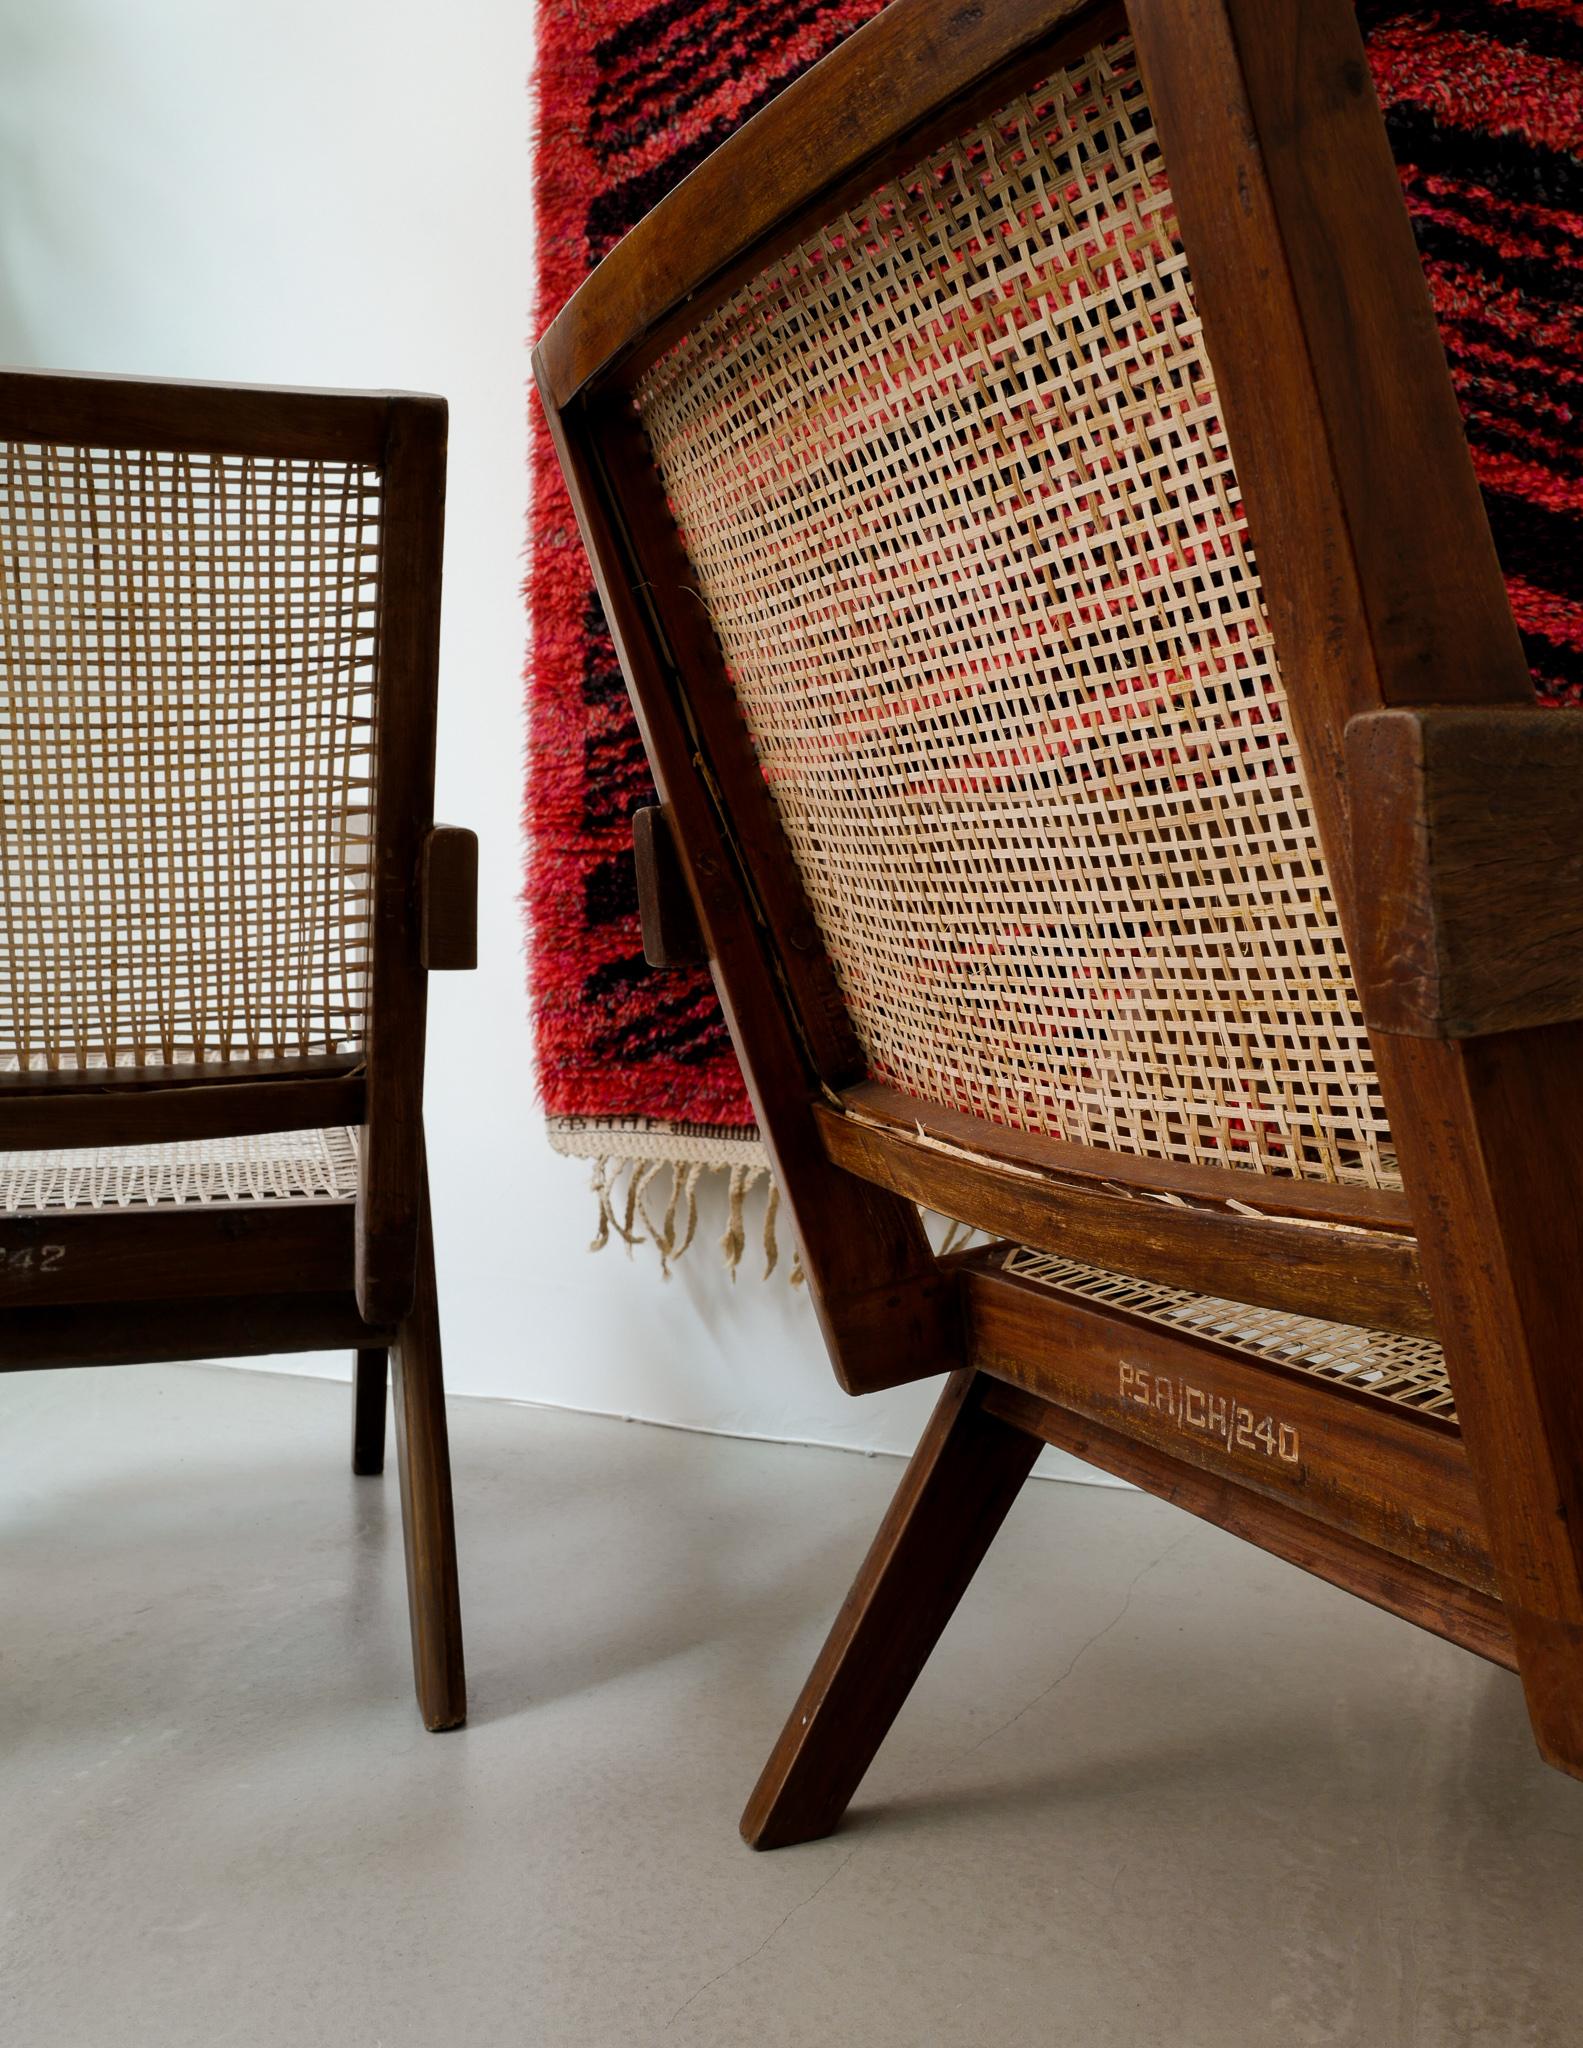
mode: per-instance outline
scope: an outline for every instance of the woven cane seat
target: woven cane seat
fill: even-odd
[[[0,1153],[0,1214],[17,1216],[91,1210],[242,1206],[286,1202],[351,1202],[357,1194],[358,1160],[356,1132],[337,1128],[131,1146]]]
[[[1099,1268],[1065,1257],[1018,1246],[1008,1250],[1002,1264],[1007,1273],[1104,1310],[1117,1311],[1172,1331],[1203,1339],[1257,1361],[1294,1367],[1319,1379],[1344,1384],[1386,1402],[1455,1422],[1456,1411],[1441,1347],[1433,1341],[1247,1305]]]

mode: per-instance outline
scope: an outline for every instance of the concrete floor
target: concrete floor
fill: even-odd
[[[1148,1499],[1061,1484],[1030,1486],[837,1837],[761,1858],[739,1846],[735,1817],[900,1472],[896,1461],[719,1440],[477,1401],[452,1405],[473,1717],[464,1733],[424,1735],[410,1695],[395,1486],[346,1472],[346,1390],[283,1376],[176,1368],[0,1379],[0,2037],[9,2047],[494,2048],[494,2044],[1071,2048],[1573,2048],[1583,2037],[1583,1789],[1538,1765],[1514,1680]]]

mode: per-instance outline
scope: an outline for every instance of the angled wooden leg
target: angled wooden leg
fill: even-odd
[[[430,1209],[425,1182],[420,1229],[416,1296],[411,1314],[402,1322],[391,1356],[397,1454],[402,1507],[415,1679],[422,1718],[432,1731],[459,1726],[467,1714],[452,1495]]]
[[[383,1348],[358,1350],[354,1355],[352,1442],[352,1471],[360,1477],[381,1474],[384,1466],[389,1352]]]
[[[754,1848],[775,1848],[829,1834],[837,1824],[1038,1456],[1040,1440],[982,1411],[983,1376],[965,1369],[952,1375],[867,1557],[742,1817],[742,1835]]]
[[[1537,1746],[1548,1763],[1583,1779],[1583,1411],[1577,1364],[1583,1313],[1583,1024],[1569,1024],[1450,1044],[1381,1035],[1377,1058],[1410,1189],[1455,1190],[1417,1207],[1420,1251],[1441,1331],[1469,1465],[1478,1489]]]

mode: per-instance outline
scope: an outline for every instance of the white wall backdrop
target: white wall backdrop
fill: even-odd
[[[476,828],[481,842],[481,971],[433,980],[427,1105],[448,1383],[455,1392],[512,1396],[720,1430],[910,1450],[934,1394],[931,1385],[852,1402],[836,1388],[803,1296],[747,1270],[733,1288],[712,1252],[725,1220],[719,1198],[706,1209],[700,1243],[666,1285],[646,1252],[586,1254],[593,1218],[584,1168],[549,1151],[535,1106],[519,915],[527,325],[530,295],[529,101],[532,0],[0,0],[0,359],[12,366],[439,391],[451,400],[451,447],[437,815]],[[345,1374],[349,1359],[313,1357],[282,1366]]]

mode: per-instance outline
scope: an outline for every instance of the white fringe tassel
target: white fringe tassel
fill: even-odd
[[[761,1140],[739,1130],[691,1124],[661,1124],[646,1120],[549,1119],[546,1129],[551,1144],[558,1153],[591,1161],[593,1190],[599,1203],[599,1225],[591,1249],[602,1250],[615,1235],[629,1248],[652,1242],[665,1276],[695,1241],[702,1176],[725,1174],[728,1218],[720,1249],[734,1282],[747,1248],[749,1198],[762,1182],[767,1190],[761,1230],[765,1279],[776,1270],[779,1259],[777,1228],[781,1199]],[[986,1239],[982,1231],[926,1212],[925,1221],[942,1257]],[[795,1242],[787,1276],[791,1285],[802,1285],[804,1274]]]
[[[749,1196],[763,1183],[766,1195],[761,1234],[765,1279],[774,1272],[780,1257],[776,1226],[781,1196],[766,1164],[737,1161],[728,1165],[700,1160],[662,1160],[604,1156],[593,1159],[591,1185],[599,1205],[598,1228],[590,1249],[603,1250],[614,1235],[629,1249],[650,1242],[659,1255],[662,1277],[669,1279],[672,1267],[692,1246],[697,1232],[700,1182],[706,1171],[727,1174],[728,1221],[719,1248],[734,1282],[747,1247],[747,1211]],[[789,1273],[790,1284],[799,1285],[803,1280],[800,1258],[794,1255]]]

